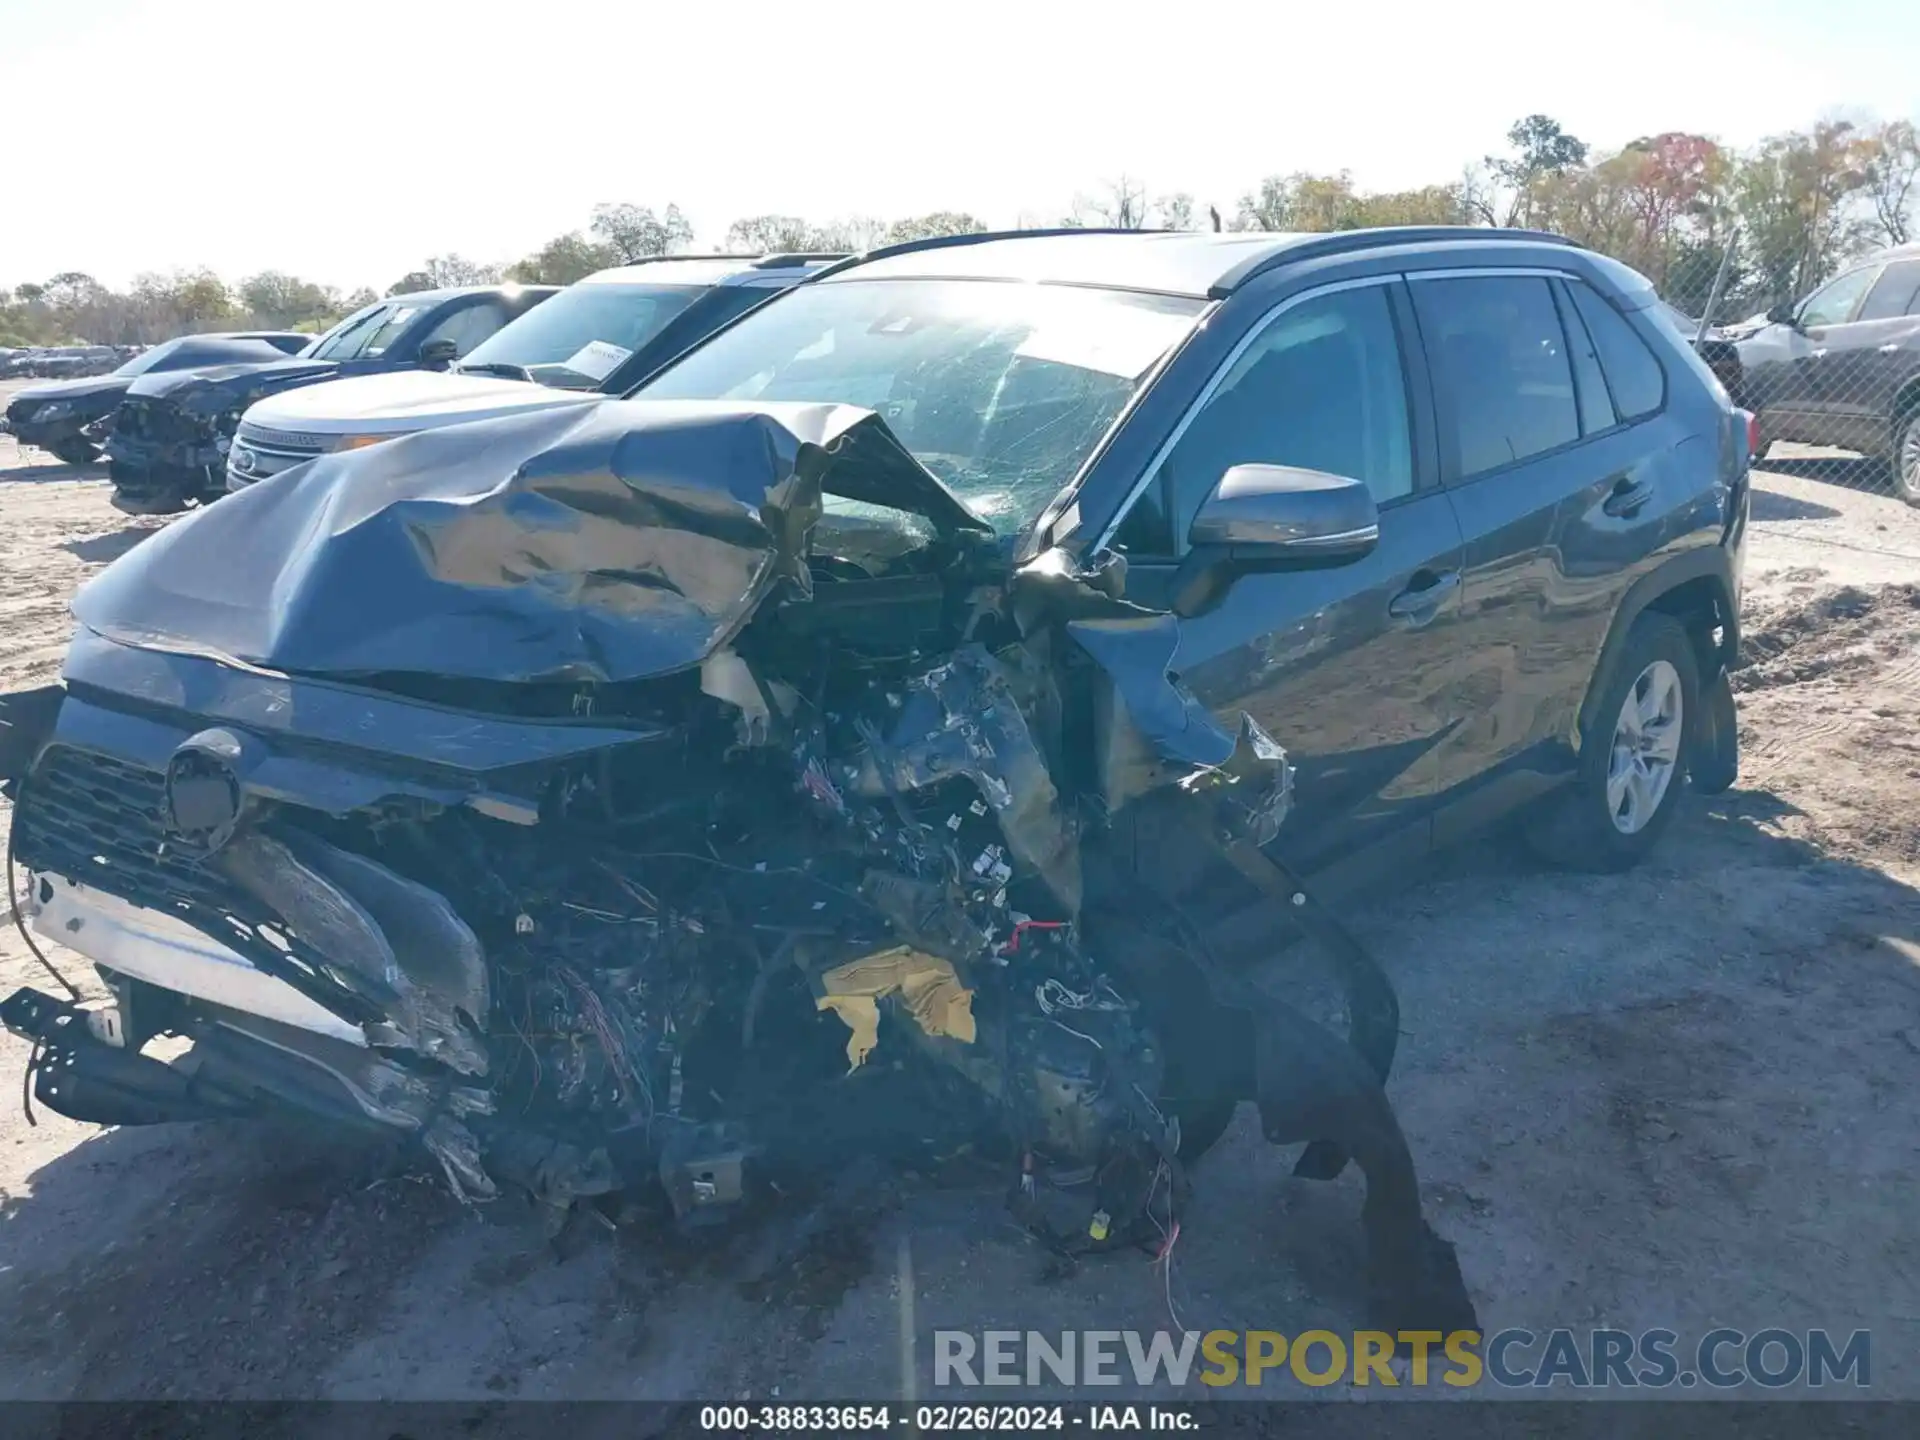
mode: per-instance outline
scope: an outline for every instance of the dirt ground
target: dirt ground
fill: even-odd
[[[1391,1091],[1417,1158],[1433,1223],[1455,1243],[1484,1327],[1667,1327],[1693,1339],[1711,1327],[1871,1330],[1876,1397],[1920,1398],[1920,1262],[1912,1248],[1920,1140],[1920,596],[1920,513],[1857,486],[1846,461],[1820,468],[1803,455],[1760,475],[1749,577],[1741,787],[1712,803],[1694,796],[1654,859],[1632,875],[1594,880],[1539,871],[1495,843],[1439,861],[1425,881],[1359,923],[1399,986],[1406,1034]],[[1111,1329],[1360,1327],[1358,1181],[1296,1182],[1247,1112],[1204,1163],[1169,1273],[1142,1258],[1100,1260],[1062,1279],[1005,1219],[998,1188],[849,1175],[838,1194],[733,1236],[692,1245],[594,1229],[549,1248],[527,1214],[506,1202],[472,1214],[420,1177],[300,1134],[218,1125],[101,1132],[43,1113],[31,1128],[13,1104],[0,1119],[0,1398],[837,1398],[929,1395],[934,1329]],[[42,682],[57,673],[73,588],[153,528],[112,512],[103,480],[0,440],[0,689]],[[0,938],[0,994],[43,979],[10,928]],[[0,1034],[0,1076],[17,1086],[27,1047]]]

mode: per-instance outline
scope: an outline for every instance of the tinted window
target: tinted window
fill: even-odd
[[[1622,419],[1635,420],[1657,412],[1664,402],[1664,372],[1657,357],[1622,315],[1598,292],[1578,281],[1568,281],[1577,310],[1596,349],[1611,392],[1615,410]]]
[[[1612,427],[1618,421],[1596,348],[1578,309],[1574,306],[1567,290],[1556,287],[1564,329],[1568,339],[1583,433],[1594,434]]]
[[[398,303],[380,318],[378,324],[367,331],[363,342],[343,349],[335,358],[375,358],[381,356],[398,341],[407,329],[420,315],[423,307]]]
[[[1441,394],[1443,442],[1450,445],[1461,477],[1476,475],[1574,442],[1581,434],[1573,379],[1564,337],[1547,280],[1538,277],[1489,276],[1417,282],[1412,287],[1423,336]]]
[[[565,388],[590,390],[596,387],[703,293],[697,288],[583,282],[564,291],[500,329],[466,356],[475,367],[504,363],[525,370],[538,382]]]
[[[498,301],[487,300],[463,305],[443,315],[419,341],[422,346],[437,340],[450,339],[456,344],[456,357],[466,355],[476,346],[502,328],[506,321],[505,309]]]
[[[386,315],[390,307],[374,306],[348,318],[331,332],[316,342],[311,352],[312,358],[335,360],[350,358],[356,354]]]
[[[1251,463],[1298,466],[1362,480],[1380,503],[1411,493],[1413,482],[1406,387],[1398,338],[1386,288],[1371,286],[1319,296],[1288,309],[1266,326],[1233,364],[1221,384],[1193,417],[1160,465],[1153,484],[1184,525],[1233,465]],[[1136,545],[1149,543],[1135,530],[1127,537]]]
[[[1858,316],[1861,321],[1901,317],[1920,313],[1920,260],[1898,261],[1888,265],[1867,295]]]
[[[1862,296],[1877,275],[1874,269],[1862,269],[1840,277],[1814,293],[1803,304],[1798,317],[1800,324],[1809,327],[1843,323],[1849,319]]]

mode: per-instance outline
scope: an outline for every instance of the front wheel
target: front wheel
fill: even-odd
[[[68,466],[83,467],[95,464],[100,457],[98,451],[90,441],[75,438],[61,441],[50,446],[51,453]]]
[[[1701,700],[1698,662],[1689,634],[1676,619],[1652,612],[1636,619],[1584,737],[1577,777],[1567,792],[1555,797],[1529,828],[1529,840],[1548,859],[1569,868],[1614,873],[1633,866],[1651,849],[1671,820],[1685,782],[1690,735]]]
[[[1920,505],[1920,409],[1902,418],[1896,428],[1896,436],[1892,459],[1896,485],[1900,496],[1910,504]]]

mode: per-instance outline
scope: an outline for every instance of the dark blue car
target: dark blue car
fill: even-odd
[[[193,515],[123,557],[80,593],[64,685],[0,698],[0,756],[40,933],[94,959],[125,1007],[113,1049],[62,999],[26,990],[0,1004],[0,1021],[37,1045],[36,1095],[72,1118],[117,1124],[272,1111],[412,1138],[467,1195],[520,1186],[557,1209],[620,1188],[658,1191],[681,1219],[710,1219],[799,1175],[838,1177],[873,1155],[999,1154],[1015,1219],[1059,1253],[1166,1242],[1188,1171],[1247,1099],[1305,1179],[1362,1172],[1370,1320],[1386,1331],[1479,1329],[1453,1250],[1425,1220],[1415,1160],[1385,1092],[1402,1021],[1388,976],[1315,896],[1403,882],[1425,851],[1519,814],[1561,862],[1619,870],[1654,846],[1688,786],[1724,791],[1737,761],[1732,691],[1750,456],[1746,421],[1635,272],[1560,239],[1520,231],[1421,228],[1326,235],[1083,233],[974,236],[894,247],[833,266],[719,330],[627,396],[449,426],[315,458]],[[1347,997],[1344,1037],[1257,983],[1258,945],[1303,930],[1328,951]],[[139,1055],[142,1018],[194,1043],[179,1068]]]
[[[105,375],[40,384],[14,392],[0,421],[0,429],[12,433],[20,443],[48,451],[70,465],[88,465],[99,459],[98,427],[110,417],[133,383],[142,376],[236,364],[265,364],[297,353],[312,342],[310,337],[291,332],[251,331],[181,336],[144,350]]]
[[[292,358],[276,362],[234,364],[144,376],[129,387],[112,420],[105,447],[114,486],[113,505],[129,514],[173,513],[223,493],[225,456],[241,414],[254,402],[271,394],[340,377],[414,368],[445,369],[505,325],[556,293],[559,287],[504,285],[436,290],[393,296],[355,312]]]

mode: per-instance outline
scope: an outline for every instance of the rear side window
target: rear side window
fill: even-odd
[[[1664,403],[1665,375],[1657,357],[1619,312],[1600,294],[1579,280],[1568,280],[1567,285],[1583,323],[1596,348],[1620,420],[1636,420],[1657,412]]]
[[[1887,266],[1866,297],[1858,316],[1859,321],[1888,319],[1920,314],[1920,260],[1894,262]]]
[[[1585,434],[1592,435],[1612,428],[1618,421],[1597,350],[1566,288],[1556,285],[1555,289],[1575,377],[1582,429]]]
[[[1566,340],[1547,279],[1531,276],[1486,276],[1417,281],[1411,286],[1424,341],[1441,395],[1443,442],[1450,447],[1460,478],[1472,477],[1578,441],[1582,431]]]

